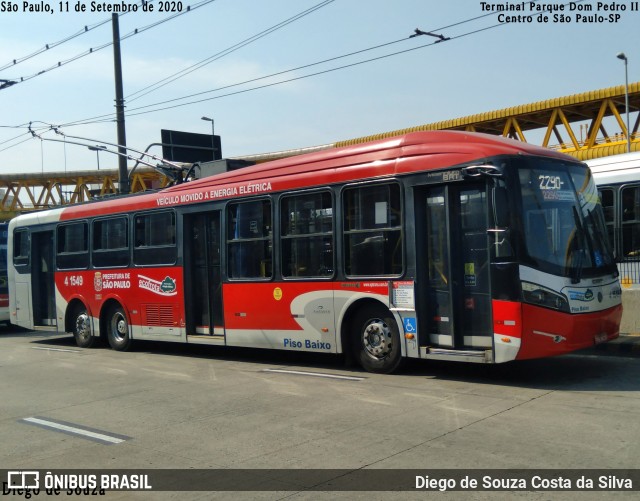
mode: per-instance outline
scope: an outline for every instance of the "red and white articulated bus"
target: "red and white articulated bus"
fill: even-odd
[[[348,354],[370,372],[392,372],[405,357],[495,363],[564,354],[618,337],[622,311],[619,281],[596,188],[588,168],[570,157],[517,141],[482,134],[442,131],[424,132],[286,158],[183,183],[161,190],[23,215],[11,220],[9,234],[10,320],[19,326],[72,332],[79,346],[90,347],[102,336],[116,350],[127,350],[135,339],[219,345]]]

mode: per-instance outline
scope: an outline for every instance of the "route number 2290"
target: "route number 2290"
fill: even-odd
[[[560,177],[560,176],[539,175],[538,180],[539,178],[539,186],[541,190],[561,190],[562,185],[564,184]]]

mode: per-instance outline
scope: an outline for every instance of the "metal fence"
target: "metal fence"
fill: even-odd
[[[635,260],[626,260],[618,262],[618,267],[620,274],[620,279],[621,283],[624,288],[640,288],[640,258]]]

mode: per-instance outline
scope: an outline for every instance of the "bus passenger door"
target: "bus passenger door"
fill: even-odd
[[[186,214],[184,220],[184,269],[185,291],[186,331],[188,336],[207,336],[213,339],[224,340],[224,327],[222,309],[222,286],[220,252],[221,232],[219,210],[194,214]]]
[[[31,260],[32,264],[31,275],[31,283],[34,326],[56,326],[55,293],[53,231],[43,231],[41,232],[33,232],[31,238]]]
[[[55,280],[53,266],[53,231],[38,231],[31,234],[31,303],[33,306],[33,323],[34,327],[50,327],[56,325],[56,293]]]
[[[486,183],[469,183],[430,187],[419,191],[416,200],[417,255],[418,277],[420,288],[418,303],[420,325],[426,326],[428,337],[422,335],[421,342],[432,346],[456,349],[486,349],[492,347],[492,327],[488,239],[487,232],[488,205]],[[425,326],[420,331],[425,332]]]

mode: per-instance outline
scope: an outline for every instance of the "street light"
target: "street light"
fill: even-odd
[[[631,132],[630,130],[629,113],[629,103],[628,80],[628,70],[627,68],[628,64],[628,60],[626,55],[622,52],[619,52],[616,57],[624,61],[625,69],[625,107],[626,117],[627,139],[627,152],[631,152],[631,140],[630,136]]]
[[[99,151],[102,151],[107,149],[107,147],[103,145],[97,145],[93,146],[88,146],[89,151],[96,151],[97,159],[97,170],[101,169],[100,168],[99,159]]]
[[[201,120],[205,121],[209,121],[211,122],[212,134],[212,141],[211,139],[212,145],[212,160],[215,160],[215,142],[214,123],[214,119],[205,116],[201,116]]]

